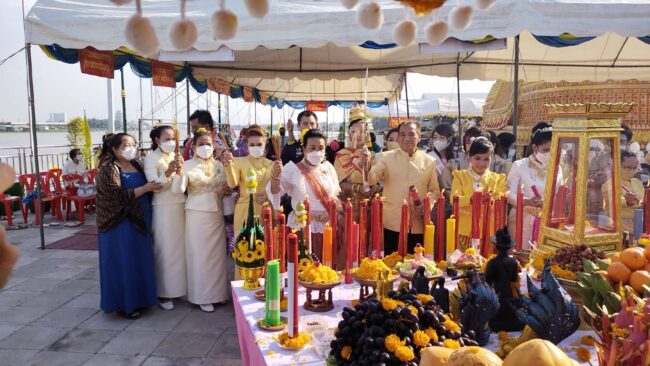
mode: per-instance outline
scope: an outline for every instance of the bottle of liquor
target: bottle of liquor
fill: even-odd
[[[624,231],[623,233],[622,244],[622,250],[624,250],[631,247],[630,239],[630,235],[628,231]]]
[[[418,208],[422,205],[422,201],[419,197],[416,187],[412,185],[412,186],[409,187],[409,197],[414,206],[414,207]]]

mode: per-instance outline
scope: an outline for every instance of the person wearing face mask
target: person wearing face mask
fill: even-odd
[[[508,201],[511,206],[516,207],[518,190],[522,188],[524,198],[523,202],[524,208],[523,224],[522,231],[522,249],[529,249],[529,242],[532,238],[532,230],[535,217],[539,217],[543,203],[543,196],[545,188],[551,149],[552,129],[551,125],[545,122],[539,122],[533,127],[531,136],[530,147],[532,154],[528,157],[518,160],[513,163],[507,178],[509,192]],[[511,234],[516,236],[516,208],[510,211],[508,222],[510,223],[508,229]],[[533,191],[533,185],[542,196],[538,198]]]
[[[445,191],[446,202],[451,202],[450,195],[453,177],[452,173],[457,170],[462,170],[466,169],[470,166],[468,153],[472,140],[482,136],[488,138],[490,137],[488,133],[479,127],[471,127],[464,132],[463,139],[463,146],[464,152],[460,152],[457,158],[449,160],[448,161],[439,179],[440,187]]]
[[[384,146],[383,151],[375,154],[374,165],[378,164],[381,160],[384,153],[388,151],[393,151],[391,150],[400,149],[398,141],[397,143],[398,135],[398,128],[394,128],[389,130],[389,131],[385,133],[384,142]]]
[[[369,184],[373,185],[383,180],[384,185],[383,192],[384,199],[383,216],[384,238],[384,254],[389,255],[397,250],[398,244],[400,221],[399,213],[404,200],[410,201],[409,197],[409,187],[413,186],[422,200],[427,193],[432,192],[436,195],[440,192],[435,164],[435,159],[422,151],[418,150],[418,144],[420,140],[420,124],[414,121],[408,121],[401,124],[398,129],[398,141],[401,148],[383,153],[380,163],[374,165],[369,173]],[[410,233],[408,233],[408,252],[413,254],[416,243],[423,243],[424,224],[423,215],[423,204],[417,208],[413,207],[410,216]],[[370,153],[362,155],[364,161],[370,161]]]
[[[439,176],[441,176],[444,169],[448,161],[455,158],[452,141],[453,142],[454,131],[451,125],[442,123],[433,130],[431,138],[433,149],[428,154],[436,159],[436,169]]]
[[[176,151],[175,130],[170,126],[162,125],[154,128],[150,133],[152,152],[144,158],[144,172],[149,182],[157,182],[163,185],[162,189],[154,192],[152,204],[153,210],[153,228],[156,284],[160,307],[166,310],[171,310],[175,307],[172,299],[187,296],[187,274],[185,252],[185,220],[181,219],[185,214],[185,194],[171,191],[173,177],[182,172],[184,159]]]
[[[225,146],[217,134],[217,132],[214,128],[214,121],[209,110],[195,110],[189,118],[190,128],[194,135],[198,129],[203,129],[209,131],[213,139],[213,145],[222,150]],[[184,160],[189,160],[194,156],[193,143],[192,137],[188,137],[183,146],[183,156]]]
[[[288,140],[282,150],[281,157],[283,165],[287,165],[289,161],[296,163],[302,161],[304,156],[301,142],[295,140],[293,129],[293,123],[290,119],[287,123]],[[300,141],[302,141],[302,137],[309,129],[318,129],[319,127],[317,115],[313,112],[309,110],[304,110],[303,112],[299,113],[297,119],[301,137]]]
[[[621,206],[621,230],[633,233],[634,229],[634,217],[635,209],[643,206],[642,201],[645,193],[643,183],[638,179],[634,177],[639,168],[639,159],[635,154],[629,151],[621,151],[621,178],[620,182]],[[612,210],[612,182],[611,178],[602,185],[602,192],[605,204],[604,211],[609,213],[609,217],[614,217]]]
[[[472,208],[471,197],[475,191],[489,191],[494,199],[506,194],[506,175],[492,172],[489,167],[494,153],[494,147],[487,137],[480,136],[472,140],[467,151],[469,158],[469,168],[462,170],[457,170],[453,172],[453,177],[451,195],[459,197],[459,217],[457,218],[458,232],[458,241],[457,246],[462,251],[470,247],[472,242],[471,233],[472,220],[481,219],[472,217]],[[490,215],[493,217],[495,211],[492,209]],[[484,235],[481,229],[480,235]],[[493,218],[490,222],[495,222]]]
[[[69,158],[64,165],[62,171],[62,175],[73,174],[77,174],[83,176],[86,172],[86,167],[83,161],[84,157],[80,149],[75,148],[69,151]]]
[[[274,162],[264,157],[266,142],[266,133],[262,127],[258,125],[253,125],[248,128],[245,140],[249,154],[244,157],[233,157],[231,151],[224,151],[222,157],[226,172],[229,188],[239,187],[240,192],[245,192],[245,177],[249,169],[253,169],[256,173],[259,187],[265,187],[271,178]],[[233,229],[235,233],[239,233],[247,216],[249,204],[249,195],[242,193],[237,201],[235,208]],[[254,196],[254,207],[256,215],[261,215],[262,207],[263,203],[268,200],[266,193],[263,189],[258,189]],[[279,160],[274,163],[282,165]]]
[[[173,177],[172,192],[181,194],[187,192],[185,207],[185,230],[186,258],[188,285],[188,301],[199,306],[203,312],[214,312],[214,304],[224,304],[228,299],[228,285],[226,243],[226,235],[222,203],[222,197],[228,188],[225,170],[221,162],[213,158],[214,142],[210,132],[200,129],[194,134],[193,141],[195,154],[192,160],[186,161],[180,174]]]
[[[162,189],[163,185],[157,182],[147,182],[141,163],[137,159],[136,141],[128,134],[118,133],[110,140],[110,155],[99,169],[96,181],[96,215],[97,219],[101,302],[100,308],[107,313],[117,312],[122,316],[133,319],[141,316],[140,310],[158,304],[155,282],[151,227],[151,208],[150,193]]]
[[[318,258],[322,258],[322,235],[325,224],[329,221],[328,206],[333,199],[337,201],[340,190],[336,171],[332,165],[325,159],[326,137],[320,130],[312,129],[305,133],[303,139],[303,150],[305,154],[303,160],[297,163],[290,162],[284,166],[277,164],[273,166],[273,172],[270,182],[266,184],[266,191],[274,207],[278,207],[281,195],[286,194],[291,198],[291,204],[294,210],[299,203],[309,198],[311,205],[311,250]],[[298,229],[295,219],[295,212],[290,212],[286,224],[293,229]],[[339,248],[339,253],[343,252]]]
[[[512,162],[505,159],[495,152],[494,156],[491,163],[490,170],[496,173],[507,175],[508,174],[512,164]],[[499,139],[494,131],[486,131],[489,135],[489,139],[492,144],[495,148],[495,151],[498,147]]]

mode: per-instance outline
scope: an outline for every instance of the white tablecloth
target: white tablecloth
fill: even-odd
[[[351,307],[351,300],[359,298],[359,285],[355,283],[348,285],[343,284],[333,289],[335,309],[324,313],[316,313],[305,310],[302,306],[306,300],[305,289],[300,286],[299,293],[300,332],[306,331],[312,333],[312,339],[306,347],[299,351],[291,351],[280,348],[276,342],[279,332],[268,332],[260,329],[256,324],[258,320],[264,318],[264,302],[256,299],[253,292],[242,289],[243,281],[232,281],[232,287],[235,306],[239,306],[241,313],[245,319],[248,329],[241,329],[245,327],[238,321],[238,332],[252,332],[253,339],[255,339],[256,347],[250,344],[242,345],[243,337],[240,333],[240,346],[242,346],[242,352],[259,352],[268,365],[325,365],[325,360],[330,350],[329,341],[334,338],[333,334],[334,330],[341,319],[340,315],[344,307]],[[588,334],[595,336],[594,331],[578,331],[558,345],[571,357],[577,359],[575,350],[579,345],[580,337]],[[486,348],[496,352],[498,348],[498,338],[496,334],[492,334]],[[597,355],[594,347],[584,346],[589,348],[592,356],[591,365],[598,365]],[[445,286],[451,290],[455,289],[455,283],[447,280]],[[259,358],[261,357],[241,357],[246,360]],[[522,291],[526,289],[526,282],[522,281]],[[319,325],[310,326],[306,323],[319,323]],[[287,316],[289,312],[283,312],[280,316]],[[517,336],[513,332],[510,336]]]

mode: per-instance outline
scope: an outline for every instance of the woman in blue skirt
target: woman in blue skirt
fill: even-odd
[[[151,229],[151,209],[150,192],[163,188],[160,183],[152,182],[147,183],[141,163],[137,159],[137,151],[135,141],[132,136],[124,133],[118,133],[110,141],[110,154],[107,160],[101,165],[96,182],[97,198],[97,223],[99,235],[99,258],[101,297],[101,309],[107,313],[116,312],[125,317],[133,319],[140,317],[140,310],[158,304],[155,284]]]

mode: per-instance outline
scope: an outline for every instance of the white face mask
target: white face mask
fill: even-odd
[[[325,157],[325,151],[313,151],[306,154],[305,157],[310,164],[314,165],[318,165],[322,162]]]
[[[433,145],[435,149],[439,152],[443,152],[448,146],[449,145],[447,140],[434,140]]]
[[[550,157],[550,152],[542,153],[543,152],[538,152],[535,154],[535,158],[543,165],[545,165],[549,162],[551,155]]]
[[[400,147],[399,143],[396,141],[389,141],[386,143],[386,147],[388,151],[399,149]]]
[[[162,151],[168,153],[170,153],[174,151],[176,147],[176,143],[174,140],[170,140],[164,142],[159,145]]]
[[[211,157],[213,153],[213,149],[212,146],[208,145],[204,145],[196,148],[196,153],[200,158],[207,159]]]
[[[248,150],[250,155],[256,158],[259,158],[263,156],[264,154],[264,147],[262,146],[249,146]]]
[[[131,160],[135,159],[137,155],[137,151],[135,147],[128,147],[120,151],[123,158],[130,161]]]

